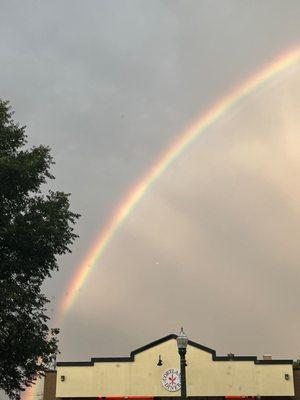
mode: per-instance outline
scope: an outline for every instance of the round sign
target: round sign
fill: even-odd
[[[180,379],[180,375],[178,371],[172,368],[166,371],[165,371],[162,377],[162,384],[165,389],[169,391],[174,392],[180,390],[181,386]]]

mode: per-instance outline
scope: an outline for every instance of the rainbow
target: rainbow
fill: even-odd
[[[76,299],[80,289],[103,254],[112,238],[118,230],[125,220],[145,194],[171,163],[202,133],[210,126],[218,120],[241,100],[270,79],[297,62],[300,58],[300,47],[282,55],[249,79],[215,104],[188,129],[179,138],[165,153],[161,158],[149,171],[145,176],[129,193],[115,213],[107,225],[100,234],[95,246],[90,251],[83,263],[79,266],[78,270],[71,282],[68,291],[61,304],[60,313],[62,315],[68,311]]]
[[[217,102],[180,136],[175,142],[152,167],[144,177],[129,193],[123,200],[121,204],[100,234],[96,243],[90,250],[87,256],[76,272],[62,301],[60,306],[58,318],[60,320],[67,312],[74,303],[78,295],[81,288],[105,251],[108,245],[113,237],[129,215],[145,194],[173,161],[202,133],[209,127],[217,121],[245,97],[257,89],[266,82],[298,62],[300,59],[300,46],[281,55],[261,70],[252,76],[226,96]],[[34,396],[32,387],[27,391],[24,399],[29,400]]]

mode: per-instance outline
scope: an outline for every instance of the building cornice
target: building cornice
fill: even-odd
[[[57,366],[60,367],[69,366],[67,367],[78,366],[92,366],[96,363],[100,363],[121,362],[134,362],[136,355],[161,344],[173,339],[177,339],[177,334],[169,334],[169,335],[154,341],[137,349],[132,351],[129,357],[94,357],[89,361],[77,361],[61,362],[57,362]],[[220,356],[216,355],[216,351],[212,349],[202,345],[196,342],[189,340],[187,345],[194,347],[211,354],[213,361],[251,361],[255,364],[267,365],[272,364],[293,364],[293,360],[288,359],[278,360],[260,360],[255,356],[236,356],[231,354],[224,356]]]

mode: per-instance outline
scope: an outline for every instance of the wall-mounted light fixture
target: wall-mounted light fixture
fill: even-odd
[[[289,374],[285,374],[284,377],[285,375],[285,380],[289,380],[290,378]]]
[[[162,366],[163,365],[163,361],[162,360],[161,355],[159,355],[159,360],[158,358],[157,366]]]
[[[64,382],[65,381],[65,377],[66,376],[62,375],[60,377],[61,382]]]

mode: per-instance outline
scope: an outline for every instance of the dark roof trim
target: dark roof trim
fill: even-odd
[[[57,362],[57,366],[92,366],[98,362],[133,362],[135,358],[135,355],[168,341],[172,339],[177,339],[177,335],[171,334],[152,342],[135,350],[131,351],[130,357],[111,357],[91,358],[91,361],[67,362]],[[216,355],[216,351],[193,341],[189,340],[188,344],[194,347],[202,350],[211,354],[213,361],[252,361],[256,364],[293,364],[293,360],[258,360],[256,356],[234,356],[236,355],[218,356]]]
[[[221,356],[217,356],[215,350],[209,348],[197,343],[190,340],[189,340],[188,344],[194,347],[195,347],[212,354],[212,357],[213,361],[252,361],[256,364],[293,364],[293,360],[287,359],[289,360],[258,360],[256,356],[237,356],[233,355]]]

